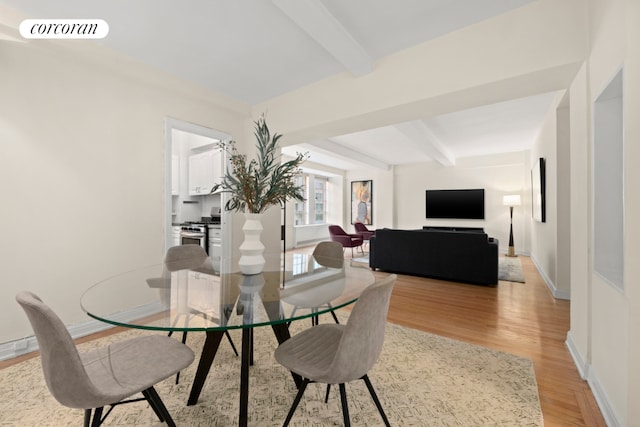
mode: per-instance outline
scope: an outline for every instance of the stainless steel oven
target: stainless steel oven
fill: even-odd
[[[207,226],[204,224],[190,223],[182,226],[180,234],[180,241],[181,245],[190,244],[195,244],[199,245],[205,249],[205,251],[208,251],[208,245]]]

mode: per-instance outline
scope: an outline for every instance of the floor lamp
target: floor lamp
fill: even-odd
[[[510,207],[510,227],[509,244],[507,256],[512,257],[518,256],[515,253],[514,241],[513,236],[513,210],[514,206],[520,206],[521,202],[520,195],[504,195],[503,198],[503,205]]]

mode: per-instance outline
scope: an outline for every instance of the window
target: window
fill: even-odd
[[[325,224],[327,205],[327,190],[328,178],[309,174],[303,174],[297,178],[296,185],[304,187],[303,193],[305,200],[302,202],[295,202],[294,208],[295,216],[294,225]]]
[[[299,201],[295,201],[294,208],[294,225],[302,225],[307,224],[308,212],[308,175],[301,175],[296,178],[296,186],[303,186],[303,196],[305,201],[301,202]]]

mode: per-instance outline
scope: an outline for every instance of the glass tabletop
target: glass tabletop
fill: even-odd
[[[97,283],[84,292],[81,298],[81,306],[88,315],[106,323],[133,328],[170,331],[206,331],[234,329],[277,324],[319,315],[354,303],[363,289],[374,282],[374,275],[368,266],[340,258],[315,257],[309,254],[274,254],[269,262],[262,274],[244,275],[238,272],[221,273],[209,258],[184,260],[174,263],[164,263],[141,268],[117,275]],[[232,259],[223,265],[238,265]]]

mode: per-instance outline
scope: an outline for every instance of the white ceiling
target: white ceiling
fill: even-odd
[[[357,76],[371,72],[378,60],[388,55],[524,5],[534,0],[189,0],[179,2],[174,0],[0,0],[5,5],[31,18],[86,18],[103,19],[109,23],[109,35],[99,43],[153,66],[252,105],[339,73],[347,71]],[[391,165],[435,160],[447,166],[461,157],[526,150],[530,148],[556,93],[551,93],[385,127],[365,130],[287,149],[309,152],[313,162],[343,169],[366,166],[385,168]]]

